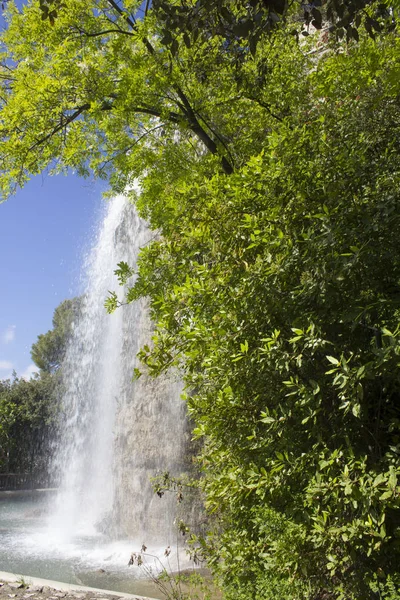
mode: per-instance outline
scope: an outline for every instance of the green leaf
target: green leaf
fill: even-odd
[[[270,423],[272,423],[276,421],[273,417],[267,416],[260,419],[261,422],[269,424]]]
[[[396,488],[397,482],[397,477],[396,472],[393,466],[391,466],[389,470],[390,472],[388,483],[388,484],[393,490]]]
[[[373,483],[373,487],[376,487],[382,483],[386,480],[385,476],[383,473],[379,473],[375,478]]]
[[[392,491],[387,491],[382,494],[381,495],[379,499],[382,500],[386,500],[392,497],[393,493]]]
[[[291,330],[299,336],[303,336],[304,335],[304,331],[300,329],[296,328],[291,328]]]
[[[326,356],[326,357],[330,363],[334,364],[335,366],[339,366],[341,362],[334,357],[330,356]]]

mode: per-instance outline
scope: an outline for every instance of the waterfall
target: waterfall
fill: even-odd
[[[153,539],[162,544],[173,544],[174,499],[160,499],[153,494],[149,479],[162,469],[177,473],[184,469],[185,412],[180,396],[181,386],[178,376],[151,381],[146,375],[134,382],[132,378],[138,349],[150,340],[152,328],[144,300],[124,306],[109,316],[104,309],[104,301],[110,290],[119,291],[121,301],[124,294],[113,273],[119,261],[124,261],[131,265],[135,264],[140,247],[148,242],[150,235],[145,225],[138,217],[133,206],[120,196],[110,203],[86,262],[85,275],[86,281],[81,316],[76,324],[62,369],[64,386],[63,405],[64,421],[62,439],[55,456],[55,470],[61,474],[60,489],[50,519],[50,527],[66,538],[95,535],[100,531],[119,537],[128,537],[142,543]]]

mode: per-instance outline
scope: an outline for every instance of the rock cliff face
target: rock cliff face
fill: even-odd
[[[150,479],[164,470],[178,476],[186,469],[184,451],[185,439],[188,435],[184,403],[180,400],[181,384],[177,377],[152,379],[144,375],[137,381],[132,382],[135,355],[129,333],[132,329],[127,318],[126,327],[127,332],[124,353],[124,384],[118,404],[115,427],[114,484],[115,488],[113,519],[117,533],[131,537],[147,544],[150,540],[157,538],[160,543],[171,544],[174,538],[171,539],[176,509],[176,502],[172,494],[167,494],[160,498],[152,491]],[[151,325],[147,322],[147,327],[141,327],[139,339],[134,340],[140,345],[148,342],[151,334]],[[141,317],[142,326],[147,319],[144,313]]]
[[[115,426],[114,469],[114,499],[112,519],[114,535],[131,537],[146,545],[152,541],[168,545],[176,541],[176,529],[173,524],[176,517],[176,500],[173,494],[165,494],[161,499],[153,492],[150,479],[161,472],[167,471],[176,476],[187,470],[185,451],[190,437],[185,412],[185,404],[180,398],[182,386],[177,373],[155,379],[144,374],[137,381],[132,381],[134,368],[139,366],[136,355],[140,347],[151,342],[152,328],[145,302],[142,301],[123,307],[123,329],[121,387],[117,403]],[[149,235],[144,225],[139,222],[134,212],[130,211],[126,215],[116,234],[118,245],[130,245],[131,262],[136,258],[132,254],[132,247],[145,244]],[[132,240],[132,232],[136,233]]]

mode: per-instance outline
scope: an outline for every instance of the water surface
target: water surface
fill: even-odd
[[[141,542],[133,540],[112,541],[103,534],[94,532],[78,534],[73,538],[65,538],[60,532],[49,527],[48,514],[52,494],[13,493],[9,494],[0,493],[0,570],[29,576],[123,592],[140,594],[159,598],[163,597],[153,583],[146,580],[147,575],[145,569],[133,566],[129,567],[128,562],[132,552],[140,550]],[[164,548],[149,548],[148,551],[155,555],[164,563],[166,568],[173,570],[177,568],[175,551],[171,555],[168,563],[164,557]],[[158,559],[150,558],[148,566],[156,573],[160,566]]]

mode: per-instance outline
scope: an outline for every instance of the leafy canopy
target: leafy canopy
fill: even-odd
[[[79,297],[71,299],[65,300],[55,309],[53,317],[53,329],[44,334],[40,334],[37,341],[32,345],[31,352],[32,359],[38,368],[48,373],[53,373],[59,369],[65,356],[69,340],[70,340],[74,324],[78,321],[81,308],[82,299]]]
[[[264,112],[252,111],[250,123],[242,114],[242,136],[234,141],[237,168],[229,177],[204,164],[192,172],[171,170],[169,163],[158,163],[158,171],[145,176],[138,206],[163,236],[141,252],[138,281],[128,293],[128,300],[149,295],[157,327],[152,346],[144,347],[140,356],[154,375],[175,364],[185,375],[188,408],[196,424],[194,434],[204,440],[202,458],[206,504],[215,521],[208,539],[197,540],[224,585],[227,598],[347,598],[396,598],[399,593],[399,557],[400,513],[398,478],[400,474],[399,399],[399,253],[395,235],[399,221],[399,42],[395,32],[375,42],[364,35],[358,45],[331,48],[316,36],[312,44],[299,46],[288,36],[276,33],[273,46],[268,45],[268,70],[262,80],[259,71],[242,64],[237,89],[247,90],[250,86]],[[122,280],[132,274],[125,264],[117,270]],[[252,67],[259,68],[265,58],[260,49]],[[248,131],[252,146],[243,139]]]
[[[34,379],[26,380],[15,375],[12,380],[6,380],[0,381],[0,473],[21,473],[34,475],[38,480],[46,481],[51,443],[53,436],[56,415],[58,408],[54,382],[49,374],[43,373],[41,377]]]
[[[37,2],[32,2],[20,13],[10,6],[10,26],[2,35],[3,55],[0,124],[2,168],[0,179],[4,196],[43,168],[56,172],[70,168],[108,178],[112,191],[132,190],[136,179],[142,187],[135,205],[159,235],[141,252],[136,283],[128,290],[127,301],[148,296],[156,329],[152,343],[140,352],[147,369],[154,374],[176,365],[186,381],[188,407],[204,449],[200,458],[203,488],[210,517],[210,535],[197,541],[223,585],[227,598],[350,599],[397,598],[399,593],[400,503],[399,327],[400,257],[395,233],[399,226],[400,43],[396,26],[390,30],[377,5],[363,5],[357,43],[336,42],[318,31],[299,43],[291,30],[303,28],[294,14],[258,39],[255,48],[237,33],[231,44],[223,32],[185,39],[185,19],[166,41],[161,2],[138,22],[139,2],[65,0],[52,25]],[[128,285],[134,267],[121,263],[116,273]],[[367,18],[376,19],[382,34],[374,41],[369,34]],[[115,295],[107,301],[110,311],[118,305]]]
[[[44,334],[39,335],[37,341],[31,346],[31,355],[34,362],[41,371],[28,381],[14,374],[12,379],[0,381],[0,472],[27,473],[34,475],[37,480],[48,484],[51,450],[58,433],[57,421],[62,411],[60,400],[63,385],[61,368],[74,323],[78,320],[81,308],[82,299],[78,297],[61,302],[55,309],[53,317],[53,329]]]

